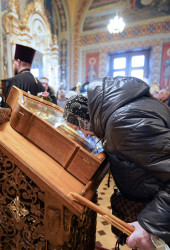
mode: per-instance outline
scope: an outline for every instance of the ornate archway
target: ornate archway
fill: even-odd
[[[17,43],[32,47],[42,56],[43,75],[50,79],[50,83],[56,90],[58,87],[58,68],[59,54],[57,42],[57,37],[55,36],[52,37],[50,25],[47,19],[44,11],[44,7],[41,2],[43,2],[38,0],[30,3],[25,7],[22,23],[18,15],[17,8],[15,1],[11,7],[11,11],[3,15],[3,22],[6,33],[7,39],[6,38],[7,46],[7,68],[8,68],[6,77],[12,77],[12,61],[15,50],[15,44]]]

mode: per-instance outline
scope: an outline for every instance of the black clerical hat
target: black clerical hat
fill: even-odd
[[[16,44],[16,48],[15,53],[14,60],[20,59],[21,61],[26,62],[30,64],[32,64],[33,59],[36,51],[33,48],[18,44]]]

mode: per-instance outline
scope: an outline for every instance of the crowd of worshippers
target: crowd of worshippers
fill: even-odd
[[[6,79],[6,93],[5,100],[6,100],[13,85],[31,94],[36,95],[41,92],[47,92],[50,98],[50,101],[54,103],[54,104],[59,104],[60,106],[60,101],[57,103],[57,96],[55,92],[51,86],[49,86],[49,81],[47,77],[41,77],[39,81],[31,72],[31,68],[34,57],[36,52],[33,48],[19,44],[16,44],[16,46],[13,63],[14,74],[15,76],[11,78]],[[154,91],[153,96],[160,101],[170,106],[170,91],[166,89],[162,89],[158,91]],[[87,92],[87,88],[89,84],[89,82],[84,83],[81,88],[81,93]],[[74,87],[71,92],[69,91],[68,95],[75,95],[76,93]],[[67,98],[64,95],[64,102],[63,100],[64,105]]]

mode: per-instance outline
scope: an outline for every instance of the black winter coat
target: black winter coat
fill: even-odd
[[[36,96],[38,92],[44,92],[45,90],[41,83],[33,76],[29,69],[25,69],[23,70],[15,76],[6,80],[6,91],[5,98],[6,100],[8,96],[11,89],[13,85],[27,92],[29,91],[30,93],[31,94]]]
[[[142,210],[138,217],[138,221],[145,230],[163,239],[166,243],[170,243],[170,111],[169,107],[156,100],[151,98],[149,92],[149,86],[141,80],[131,77],[122,77],[110,78],[108,77],[101,80],[94,81],[89,85],[88,94],[88,98],[90,117],[94,133],[105,141],[104,148],[109,156],[111,164],[111,171],[115,181],[122,194],[131,200],[142,201],[148,201],[148,205]]]

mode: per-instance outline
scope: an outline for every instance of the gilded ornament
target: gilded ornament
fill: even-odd
[[[10,7],[12,11],[15,7],[15,0],[10,0]]]
[[[28,21],[29,17],[32,12],[44,12],[44,8],[43,7],[42,2],[41,0],[37,0],[37,1],[29,3],[26,8],[24,12],[24,16],[23,20],[25,25],[28,25]]]
[[[25,10],[24,15],[24,16],[23,20],[25,25],[29,24],[28,23],[28,20],[31,13],[35,11],[36,11],[35,5],[32,1],[31,4],[30,2]]]
[[[24,217],[29,214],[29,212],[25,207],[24,205],[20,200],[18,195],[12,202],[7,205],[10,211],[18,223],[19,221],[20,223],[20,220]]]
[[[20,1],[14,0],[10,0],[10,9],[12,12],[16,12],[19,16],[20,14]]]

